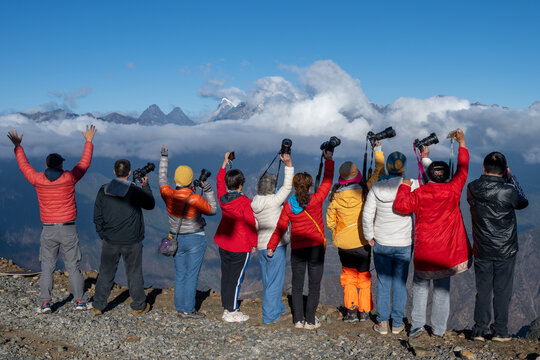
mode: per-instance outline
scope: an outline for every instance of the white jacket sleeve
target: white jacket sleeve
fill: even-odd
[[[364,205],[363,212],[362,220],[363,232],[365,239],[369,241],[374,239],[374,223],[376,211],[376,198],[374,194],[373,190],[368,193],[366,201]]]
[[[285,201],[290,193],[292,189],[292,184],[294,173],[294,167],[290,167],[284,166],[284,180],[282,186],[272,198],[272,202],[274,206],[281,206]]]

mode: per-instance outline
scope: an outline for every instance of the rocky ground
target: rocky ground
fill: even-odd
[[[109,307],[103,316],[95,317],[91,311],[79,312],[74,310],[66,274],[57,270],[53,295],[53,314],[37,315],[38,276],[0,276],[0,359],[115,359],[119,358],[148,359],[166,358],[271,359],[309,358],[318,359],[352,358],[369,359],[402,359],[425,358],[450,359],[538,359],[540,352],[539,339],[514,339],[507,343],[480,343],[467,340],[464,332],[451,330],[441,339],[425,335],[418,339],[408,341],[406,334],[381,336],[372,331],[372,321],[348,324],[342,322],[340,310],[331,306],[319,305],[318,314],[323,326],[314,331],[293,328],[290,314],[285,315],[276,324],[261,325],[261,299],[245,299],[241,305],[241,310],[251,316],[246,324],[229,324],[221,321],[222,311],[219,294],[212,291],[198,293],[198,300],[206,319],[188,320],[179,318],[173,308],[172,289],[147,289],[148,300],[153,305],[150,312],[137,317],[130,314],[128,288],[115,285],[111,295]],[[8,260],[0,259],[0,272],[19,271],[23,270]],[[92,296],[96,277],[95,273],[85,272],[88,296]]]

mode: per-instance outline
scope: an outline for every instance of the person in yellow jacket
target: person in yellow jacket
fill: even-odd
[[[371,258],[371,247],[364,238],[362,226],[362,210],[367,194],[372,184],[376,182],[381,174],[384,174],[384,156],[378,140],[374,148],[375,154],[375,170],[369,179],[363,185],[362,175],[354,162],[348,161],[342,164],[339,170],[340,175],[338,182],[333,188],[329,198],[330,203],[327,210],[326,218],[327,226],[333,233],[333,244],[338,248],[338,252],[342,266],[342,273],[340,277],[341,284],[344,289],[344,301],[347,313],[342,320],[346,322],[364,321],[368,319],[373,306],[371,294],[371,276],[369,269]]]

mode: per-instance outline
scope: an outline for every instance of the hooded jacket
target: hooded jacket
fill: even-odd
[[[152,210],[156,204],[149,184],[140,188],[128,180],[120,179],[114,179],[110,182],[102,186],[98,192],[95,202],[94,209],[94,222],[96,226],[96,230],[102,240],[106,241],[112,244],[119,244],[126,245],[138,243],[144,239],[145,230],[143,216],[141,209]]]
[[[91,163],[93,148],[92,142],[85,142],[83,153],[80,161],[72,170],[66,171],[59,169],[48,169],[44,172],[38,172],[29,164],[22,146],[18,145],[14,150],[19,168],[26,179],[35,187],[38,199],[41,221],[44,223],[61,223],[73,221],[77,218],[77,212],[75,198],[75,184],[83,177]]]
[[[225,181],[226,170],[221,168],[217,175],[217,189],[218,199],[222,213],[222,217],[214,237],[215,243],[222,249],[232,252],[250,252],[252,248],[257,246],[257,237],[256,224],[251,205],[251,200],[243,194],[235,191],[227,192]]]
[[[254,216],[257,222],[258,240],[257,250],[266,250],[270,238],[276,227],[284,203],[292,190],[292,181],[294,174],[294,167],[284,166],[284,179],[282,187],[275,194],[267,195],[256,195],[251,202],[251,207],[254,213]],[[290,241],[290,233],[286,232],[279,242],[278,246],[282,246],[288,244]]]
[[[415,271],[418,276],[425,279],[438,279],[448,277],[465,271],[470,267],[472,258],[471,247],[464,226],[460,209],[460,201],[461,193],[467,179],[469,162],[469,154],[466,148],[460,146],[459,151],[457,168],[453,178],[449,182],[443,183],[430,182],[412,191],[410,186],[403,184],[399,186],[393,209],[402,214],[415,213],[416,224],[415,229],[414,259]]]
[[[361,224],[362,218],[362,210],[364,206],[363,189],[359,184],[350,184],[340,188],[335,192],[334,196],[327,209],[326,218],[327,225],[333,233],[333,242],[336,247],[343,249],[353,249],[367,245],[368,243],[364,237]],[[382,151],[375,151],[375,169],[372,175],[368,180],[366,184],[369,190],[372,184],[376,182],[381,174],[384,174],[384,155]]]
[[[168,156],[162,155],[160,160],[159,169],[158,182],[161,196],[165,203],[168,213],[169,229],[171,233],[188,234],[203,231],[206,222],[200,214],[209,215],[215,215],[217,210],[217,205],[214,193],[209,183],[204,192],[206,198],[196,193],[189,187],[185,187],[178,189],[173,189],[168,184]],[[179,222],[183,212],[183,217],[180,229],[178,229]],[[184,208],[189,196],[188,205],[184,213]]]
[[[510,184],[502,177],[483,175],[480,178],[469,183],[467,191],[467,200],[470,205],[473,235],[473,252],[475,257],[485,260],[503,260],[514,256],[518,251],[517,224],[515,210],[523,209],[528,206],[528,201],[523,194],[518,191],[519,185]],[[518,182],[513,179],[514,184]]]
[[[292,196],[287,203],[283,207],[276,227],[266,248],[274,250],[287,230],[290,221],[291,224],[291,249],[295,249],[318,246],[323,244],[325,240],[324,233],[324,228],[322,212],[322,205],[328,194],[332,185],[334,170],[334,160],[325,160],[323,179],[318,189],[311,197],[304,211],[298,204],[296,200],[296,196]],[[306,213],[307,212],[317,224],[317,227]],[[321,233],[317,228],[318,225]]]

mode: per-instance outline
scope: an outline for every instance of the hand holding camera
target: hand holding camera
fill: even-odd
[[[226,152],[224,157],[224,161],[222,165],[222,167],[224,170],[227,166],[228,165],[232,165],[232,161],[235,159],[235,155],[234,151],[232,152]]]
[[[163,144],[161,150],[161,155],[164,156],[168,156],[168,150]]]
[[[291,154],[283,153],[285,154],[280,154],[280,160],[288,167],[292,167],[292,161],[290,155]]]
[[[146,176],[141,177],[143,178],[138,178],[138,181],[143,187],[148,185],[148,177]]]
[[[333,156],[333,151],[325,150],[323,152],[323,156],[325,159],[326,160],[332,160]]]
[[[151,172],[155,170],[155,164],[151,163],[147,163],[143,168],[137,169],[133,171],[133,179],[134,181],[138,181],[142,186],[146,186],[148,183],[148,179],[146,175]],[[143,179],[146,179],[144,185],[143,183]]]

